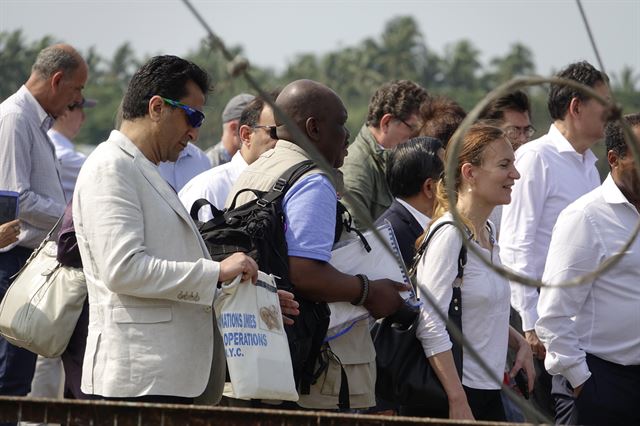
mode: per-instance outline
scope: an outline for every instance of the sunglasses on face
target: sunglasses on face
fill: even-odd
[[[179,108],[185,111],[189,125],[194,128],[200,128],[205,118],[204,113],[177,101],[162,97],[161,97],[165,103],[174,107]]]

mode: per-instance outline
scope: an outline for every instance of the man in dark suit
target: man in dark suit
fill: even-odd
[[[405,264],[410,267],[415,253],[415,243],[417,239],[428,225],[432,214],[435,198],[436,183],[443,170],[443,161],[444,151],[442,143],[438,139],[427,137],[417,137],[399,145],[390,152],[386,174],[387,181],[394,199],[390,207],[376,220],[376,225],[382,224],[384,220],[389,221],[394,231]]]

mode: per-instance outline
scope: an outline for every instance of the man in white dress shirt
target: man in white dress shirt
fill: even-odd
[[[82,101],[82,92],[88,76],[88,69],[86,63],[74,48],[63,43],[44,48],[37,57],[28,80],[19,90],[0,104],[0,189],[19,192],[19,215],[21,232],[16,242],[0,250],[0,301],[11,282],[11,277],[25,264],[33,249],[37,247],[62,214],[66,204],[60,177],[59,165],[47,133],[54,119],[65,113],[69,106]],[[0,395],[24,396],[29,392],[37,355],[24,349],[13,346],[0,336]]]
[[[233,156],[231,161],[208,170],[200,174],[187,183],[179,193],[180,199],[188,212],[196,200],[204,198],[220,210],[224,208],[225,202],[232,186],[240,174],[248,165],[252,163],[264,152],[275,146],[276,139],[272,138],[272,129],[276,129],[273,111],[265,101],[259,98],[255,98],[249,103],[240,116],[238,133],[242,144],[240,150]],[[200,221],[207,221],[213,217],[209,208],[202,208],[199,213]],[[277,93],[273,98],[277,97]]]
[[[637,282],[640,271],[640,239],[636,239],[619,263],[604,273],[582,285],[569,287],[546,287],[541,289],[536,330],[548,351],[544,363],[550,374],[560,374],[568,380],[576,397],[576,424],[640,424],[640,412],[637,405],[640,400],[640,287]],[[632,153],[623,136],[623,132],[619,123],[610,123],[606,130],[607,157],[611,172],[602,185],[574,202],[561,213],[554,228],[543,278],[552,286],[592,271],[605,260],[617,253],[630,236],[640,217],[640,181]],[[625,116],[636,138],[634,142],[640,149],[640,113]]]
[[[600,180],[595,164],[597,159],[590,149],[595,143],[604,137],[605,106],[570,86],[552,84],[548,100],[548,109],[554,121],[546,135],[522,146],[516,152],[516,166],[522,177],[514,184],[511,203],[504,206],[501,222],[500,243],[501,249],[500,253],[503,264],[520,274],[533,278],[540,279],[543,273],[552,230],[559,214],[565,207],[600,184]],[[525,336],[537,358],[542,361],[546,353],[534,330],[537,314],[538,290],[511,281],[511,303],[520,315]],[[576,81],[590,87],[605,98],[609,97],[606,76],[585,61],[569,65],[556,76]],[[561,420],[569,409],[558,406],[567,398],[556,397],[556,420]],[[554,394],[556,393],[554,378]]]
[[[85,114],[84,109],[93,107],[98,103],[94,100],[90,99],[83,99],[82,102],[70,106],[65,114],[57,118],[52,127],[47,133],[55,148],[56,156],[60,162],[61,170],[61,179],[67,202],[71,201],[77,178],[81,167],[86,159],[85,155],[75,150],[73,141],[78,134],[85,120]]]
[[[253,95],[242,93],[231,98],[225,107],[222,113],[222,134],[220,142],[205,151],[205,153],[211,163],[211,167],[216,167],[222,164],[228,163],[240,148],[241,144],[239,137],[239,120],[242,112],[247,105],[254,99]]]

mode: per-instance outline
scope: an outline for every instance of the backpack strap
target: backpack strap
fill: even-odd
[[[216,207],[207,200],[203,198],[196,200],[192,205],[190,212],[190,216],[197,224],[199,220],[198,214],[201,208],[205,206],[210,206],[214,220],[217,218],[222,217],[225,211],[230,211],[236,208],[236,202],[237,198],[240,194],[248,191],[253,192],[257,199],[256,203],[262,207],[274,201],[284,194],[290,187],[294,183],[305,173],[311,169],[315,164],[312,160],[307,160],[294,165],[288,169],[278,178],[269,192],[259,191],[247,188],[237,192],[232,201],[231,205],[227,209],[221,210]]]
[[[299,178],[313,168],[316,164],[311,160],[306,160],[292,166],[283,173],[274,183],[270,191],[265,194],[255,202],[262,207],[264,207],[273,202],[284,195]]]

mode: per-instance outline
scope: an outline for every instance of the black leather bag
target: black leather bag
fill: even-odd
[[[392,317],[385,318],[374,332],[373,340],[376,351],[377,377],[376,386],[376,395],[386,401],[405,406],[428,406],[433,408],[433,413],[446,416],[448,412],[448,400],[445,391],[426,357],[421,343],[415,335],[419,320],[419,313],[410,322],[400,323]],[[453,323],[462,331],[462,304],[460,287],[454,287],[452,299],[449,307],[447,331]],[[414,274],[415,269],[431,238],[439,228],[452,222],[443,222],[431,231],[420,247],[416,255],[410,272]],[[453,339],[452,353],[459,377],[462,377],[462,348],[457,339]],[[466,261],[466,248],[463,243],[458,259],[458,272],[456,282],[461,281]]]

